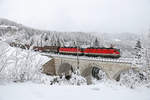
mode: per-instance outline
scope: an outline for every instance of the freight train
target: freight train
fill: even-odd
[[[82,55],[88,56],[92,56],[96,57],[98,56],[103,57],[118,58],[120,57],[120,50],[115,48],[91,48],[93,47],[89,48],[83,48],[71,47],[67,47],[51,46],[45,46],[43,47],[33,47],[33,50],[37,51],[46,52],[50,52],[62,54],[69,55],[75,55],[84,56]]]
[[[62,54],[67,55],[75,55],[84,56],[82,55],[87,56],[91,56],[96,57],[98,56],[103,57],[118,58],[120,57],[120,49],[112,48],[114,47],[106,48],[96,48],[92,47],[88,48],[83,48],[71,47],[67,47],[51,46],[47,46],[41,47],[37,46],[33,46],[33,50],[35,51],[46,52],[50,52]],[[28,49],[31,47],[28,45],[22,45],[13,43],[9,44],[12,46],[18,47],[17,46],[24,49],[26,49],[24,48]]]

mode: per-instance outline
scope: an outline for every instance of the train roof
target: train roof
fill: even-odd
[[[87,48],[79,48],[82,49],[113,49],[120,50],[116,48],[112,48],[110,47],[111,48],[101,47],[89,47]],[[60,47],[63,48],[78,48],[76,47]]]
[[[86,49],[118,49],[116,48],[111,48],[113,47],[108,48],[104,47],[89,47]]]

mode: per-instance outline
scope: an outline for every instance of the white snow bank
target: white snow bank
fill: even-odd
[[[24,50],[17,48],[10,47],[7,43],[3,42],[0,42],[0,79],[7,79],[11,80],[9,79],[16,80],[29,80],[34,78],[37,77],[38,74],[39,76],[42,68],[43,63],[44,64],[52,58],[49,58],[45,56],[43,56],[36,52],[33,52],[29,50]]]
[[[79,86],[63,86],[49,85],[37,84],[29,82],[25,83],[14,83],[10,84],[0,85],[0,100],[150,100],[150,89],[146,88],[141,88],[131,89],[118,86],[110,84],[88,85],[90,86],[85,85]]]

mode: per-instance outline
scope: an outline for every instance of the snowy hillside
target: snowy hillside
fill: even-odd
[[[42,56],[38,53],[33,52],[29,50],[28,51],[17,48],[13,48],[8,45],[8,44],[4,42],[0,42],[0,80],[18,81],[30,80],[35,80],[39,78],[37,77],[40,77],[42,69],[42,65],[44,64],[51,59],[52,58],[50,58],[43,56]]]
[[[5,19],[0,19],[0,36],[2,36],[4,40],[6,40],[8,42],[18,42],[22,44],[32,44],[40,46],[49,45],[58,45],[58,42],[62,43],[59,45],[63,46],[67,43],[68,43],[69,41],[70,45],[74,46],[75,45],[74,42],[77,41],[81,44],[90,44],[90,41],[95,39],[96,37],[88,33],[82,32],[63,32],[51,31],[47,31],[35,29],[30,28]],[[16,29],[13,28],[16,27]]]
[[[0,38],[8,42],[16,42],[22,44],[27,44],[39,46],[49,45],[49,46],[53,45],[62,46],[76,46],[77,44],[81,46],[79,47],[87,47],[94,46],[94,42],[96,39],[97,37],[99,44],[99,46],[102,47],[110,47],[110,44],[112,44],[117,48],[121,49],[122,56],[126,56],[131,57],[134,51],[134,47],[137,40],[142,38],[140,34],[126,33],[110,33],[112,34],[106,33],[87,32],[61,32],[50,30],[52,31],[47,31],[30,28],[6,19],[0,19]]]

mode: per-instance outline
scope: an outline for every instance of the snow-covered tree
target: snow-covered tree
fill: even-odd
[[[135,54],[138,59],[141,58],[142,54],[141,55],[142,47],[141,42],[142,41],[138,40],[135,46],[135,47],[136,52],[135,50],[136,54]]]
[[[99,47],[99,45],[100,47],[99,42],[97,38],[93,41],[93,47]]]
[[[9,45],[5,43],[1,43],[0,41],[0,45],[4,48],[0,48],[0,78],[3,79],[11,81],[16,81],[14,82],[20,81],[37,80],[41,81],[40,80],[40,78],[42,74],[42,64],[50,59],[42,56],[36,52],[32,52],[32,50],[23,50],[19,48],[15,48],[9,47]]]
[[[143,70],[143,68],[139,70],[131,69],[127,71],[121,73],[120,78],[120,82],[121,84],[127,86],[125,87],[133,88],[141,86],[148,83],[149,81],[149,76],[147,75],[149,75],[146,70]]]
[[[59,76],[55,76],[55,78],[53,78],[53,80],[49,83],[52,85],[56,85],[54,84],[61,85],[86,85],[87,83],[86,79],[79,74],[80,73],[79,70],[77,70],[73,72],[69,75],[71,76],[67,76],[63,75],[61,77]]]
[[[146,55],[146,50],[142,45],[140,40],[138,40],[135,46],[134,60],[133,61],[132,66],[143,67],[145,67],[146,62],[146,58],[145,53]]]

